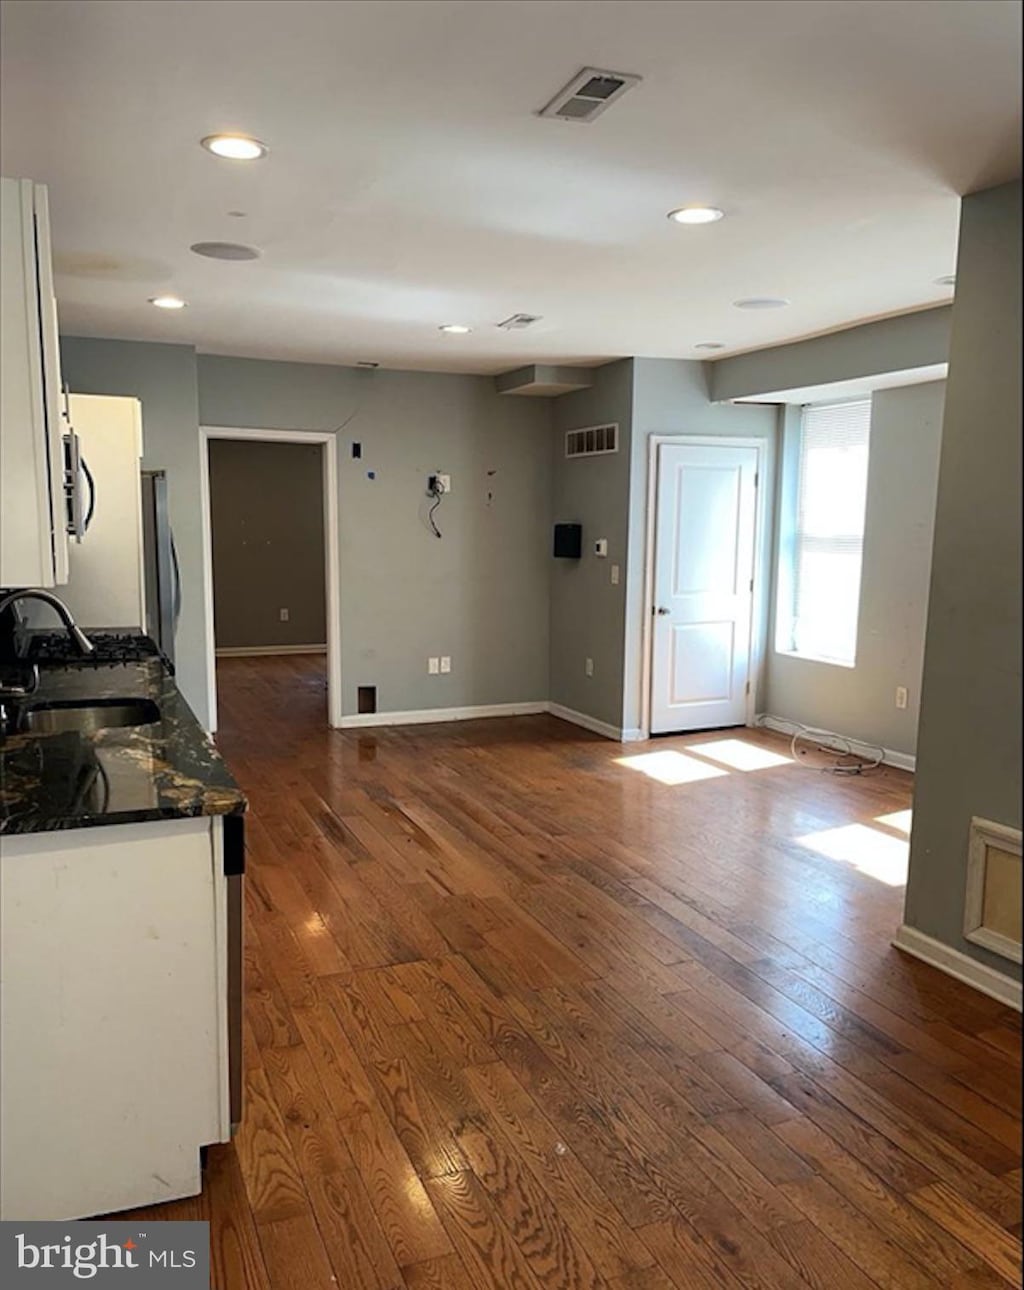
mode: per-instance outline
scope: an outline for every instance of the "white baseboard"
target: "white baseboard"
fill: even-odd
[[[303,644],[293,645],[283,644],[277,645],[216,648],[215,653],[216,657],[243,657],[250,656],[257,657],[279,655],[326,654],[328,648],[323,644]]]
[[[588,715],[556,703],[548,702],[546,706],[546,711],[557,718],[578,726],[618,742],[624,739],[622,729]]]
[[[633,741],[643,738],[641,730],[622,730],[583,713],[546,701],[528,701],[514,703],[384,712],[369,714],[350,714],[343,716],[340,727],[343,729],[442,723],[457,721],[547,713],[617,742]]]
[[[641,728],[624,728],[621,733],[621,742],[634,742],[647,740],[648,736]]]
[[[1012,1008],[1022,1011],[1022,983],[907,925],[902,924],[891,944],[897,948]]]
[[[759,714],[755,719],[755,725],[770,729],[783,734],[792,735],[805,724],[793,719],[780,718],[767,714]],[[916,757],[910,754],[883,748],[883,763],[912,773],[916,767]],[[864,749],[864,755],[873,759],[877,754],[877,749],[881,745],[872,745],[862,740],[836,732],[832,732],[855,749]],[[819,738],[818,742],[826,744],[826,738]]]
[[[350,714],[342,717],[340,729],[424,724],[446,723],[456,721],[546,713],[548,706],[545,701],[527,701],[527,702],[385,712],[366,714]]]

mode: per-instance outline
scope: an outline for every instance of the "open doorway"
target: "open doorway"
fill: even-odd
[[[307,684],[320,680],[326,690],[325,723],[340,725],[340,646],[338,625],[336,440],[332,434],[206,427],[201,432],[208,679],[212,730],[217,729],[217,660],[245,659],[253,666],[274,669],[284,685],[300,671],[288,666],[289,657],[303,660],[301,673]]]

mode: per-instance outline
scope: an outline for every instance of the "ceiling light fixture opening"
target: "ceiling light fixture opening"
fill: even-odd
[[[706,351],[715,351],[724,349],[725,347],[724,343],[714,342],[704,342],[695,344],[695,349]]]
[[[715,207],[700,205],[692,205],[669,211],[668,218],[681,225],[700,225],[714,223],[724,218],[724,211]]]
[[[733,302],[735,308],[749,310],[765,310],[782,308],[786,307],[791,303],[789,299],[780,297],[752,297],[737,300]]]
[[[251,161],[260,159],[266,156],[268,152],[267,146],[259,140],[247,135],[237,134],[215,134],[201,139],[201,146],[213,154],[221,158],[240,161]]]
[[[955,275],[951,274],[938,277],[934,281],[934,285],[945,287],[954,287],[956,280]]]
[[[149,303],[158,308],[168,310],[180,310],[186,307],[187,302],[178,296],[168,294],[164,294],[149,298]]]
[[[445,334],[452,335],[462,335],[469,334],[472,329],[468,326],[460,324],[447,324],[439,326],[439,331]]]

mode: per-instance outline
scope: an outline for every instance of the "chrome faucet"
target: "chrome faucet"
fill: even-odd
[[[0,597],[0,615],[17,602],[26,599],[34,599],[50,606],[58,614],[81,655],[88,656],[94,652],[95,647],[86,635],[76,624],[70,611],[64,602],[54,594],[42,588],[24,588],[10,591]]]

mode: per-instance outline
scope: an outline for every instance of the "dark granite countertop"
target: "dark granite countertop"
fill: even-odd
[[[159,657],[137,662],[100,665],[41,667],[38,691],[15,704],[14,732],[0,738],[0,833],[21,834],[154,820],[243,813],[247,803],[216,749],[179,692],[168,667]],[[148,724],[89,731],[76,730],[51,733],[19,729],[18,716],[32,706],[114,699],[148,700],[157,706],[157,718]]]

